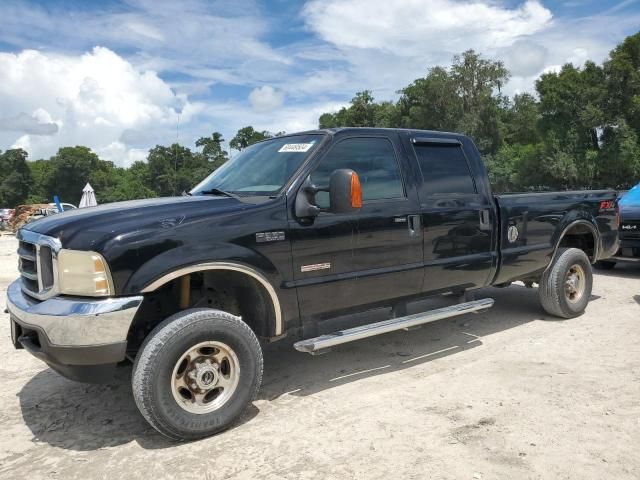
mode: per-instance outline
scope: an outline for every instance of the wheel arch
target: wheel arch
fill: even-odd
[[[247,275],[255,280],[262,285],[268,293],[272,303],[275,323],[274,326],[274,336],[282,335],[283,331],[281,305],[277,293],[275,289],[265,276],[255,269],[241,263],[229,262],[206,262],[193,265],[181,267],[158,278],[142,289],[142,293],[149,293],[154,291],[171,281],[188,274],[197,272],[214,271],[229,271],[238,272]]]
[[[600,240],[600,236],[597,228],[593,221],[586,219],[578,219],[572,221],[566,225],[562,229],[558,229],[558,233],[553,251],[549,263],[546,268],[547,271],[553,263],[560,248],[569,247],[573,247],[578,248],[584,251],[592,264],[595,263],[598,258]]]
[[[243,288],[242,292],[251,291],[253,296],[245,300],[244,305],[237,300],[236,305],[253,310],[262,308],[268,315],[258,318],[254,314],[245,320],[258,336],[270,338],[282,335],[284,327],[281,303],[276,290],[266,276],[256,269],[244,264],[225,261],[211,261],[176,268],[147,284],[141,291],[144,295],[143,304],[131,326],[128,338],[131,351],[136,351],[135,345],[139,345],[153,327],[169,315],[185,309],[197,307],[193,305],[174,307],[169,310],[162,308],[162,298],[171,296],[171,292],[179,291],[182,279],[188,278],[190,284],[193,279],[206,277],[215,280],[217,286],[230,285],[229,291],[221,292],[226,299],[239,291],[232,288],[237,287]],[[240,315],[238,311],[229,313]],[[209,308],[216,308],[212,304]]]

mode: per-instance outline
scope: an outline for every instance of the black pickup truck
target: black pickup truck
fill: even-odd
[[[530,286],[537,282],[542,307],[551,314],[565,319],[583,313],[593,288],[591,264],[615,254],[618,245],[615,191],[590,191],[493,195],[478,151],[470,139],[460,134],[411,130],[346,128],[305,132],[274,138],[248,147],[200,183],[187,196],[124,202],[71,211],[32,222],[18,232],[21,276],[8,288],[8,303],[14,346],[24,348],[64,376],[81,381],[107,381],[118,363],[133,361],[132,391],[142,415],[160,432],[175,439],[195,439],[231,426],[258,392],[263,371],[262,343],[289,338],[300,352],[319,353],[341,343],[492,307],[493,299],[472,299],[473,290],[492,285],[505,286],[519,280]],[[330,332],[328,319],[383,307],[390,313],[386,320]],[[449,293],[458,304],[407,316],[406,303],[422,297]]]

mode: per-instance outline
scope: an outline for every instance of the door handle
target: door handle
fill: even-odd
[[[483,209],[479,211],[480,225],[480,230],[491,230],[490,213],[488,209],[487,209]]]
[[[418,233],[420,229],[421,225],[421,216],[419,215],[409,215],[407,216],[408,224],[408,228],[410,237],[416,236]]]

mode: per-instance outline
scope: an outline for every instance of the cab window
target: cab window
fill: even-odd
[[[415,148],[420,169],[422,173],[423,183],[420,193],[428,195],[449,194],[475,194],[476,190],[466,158],[460,145],[418,144]]]
[[[341,141],[332,147],[330,151],[326,154],[315,171],[311,175],[312,184],[323,187],[329,185],[329,178],[332,172],[337,169],[351,169],[358,174],[362,187],[363,201],[400,198],[405,196],[399,168],[392,143],[387,138],[352,138]],[[317,205],[326,209],[329,205],[329,192],[320,192],[316,196]]]

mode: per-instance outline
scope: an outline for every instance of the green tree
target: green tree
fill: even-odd
[[[37,203],[48,203],[52,201],[48,191],[49,183],[49,179],[52,174],[54,165],[49,160],[39,159],[40,160],[30,161],[27,162],[30,169],[33,180],[32,188],[30,190],[28,198],[24,202],[28,204]]]
[[[509,78],[509,74],[502,62],[486,60],[471,49],[459,55],[455,56],[449,69],[439,66],[431,68],[426,77],[417,79],[399,92],[401,95],[397,104],[398,113],[395,126],[432,130],[461,132],[470,135],[483,153],[495,153],[502,142],[500,117],[505,101],[499,91]]]
[[[445,131],[452,131],[456,129],[459,121],[463,114],[462,101],[458,94],[456,85],[448,71],[442,67],[435,67],[430,69],[426,77],[417,79],[399,92],[401,96],[398,102],[401,118],[401,127]]]
[[[500,112],[503,102],[500,90],[510,77],[509,73],[501,61],[494,61],[485,59],[479,54],[472,50],[468,50],[460,55],[454,57],[451,68],[450,77],[454,83],[462,104],[463,115],[458,124],[457,130],[470,135],[475,141],[480,151],[484,153],[491,153],[496,151],[502,142],[500,135],[501,128],[499,122]]]
[[[228,152],[221,147],[224,140],[221,133],[215,132],[209,137],[201,137],[195,142],[196,147],[202,147],[202,155],[204,155],[209,164],[212,171],[224,164],[228,159]]]
[[[49,160],[51,167],[46,184],[46,197],[51,203],[53,195],[58,195],[61,201],[77,204],[82,196],[82,190],[87,182],[92,182],[98,201],[101,189],[106,186],[102,183],[107,176],[103,176],[104,171],[113,167],[113,163],[100,160],[98,156],[87,147],[81,146],[63,147]]]
[[[609,187],[627,189],[636,184],[640,179],[640,145],[638,140],[639,134],[622,118],[618,118],[615,127],[609,127],[604,130],[603,137],[603,145],[598,158],[598,187]]]
[[[237,150],[241,150],[253,144],[272,137],[274,136],[266,130],[262,131],[257,131],[251,126],[240,128],[229,144],[230,147]]]
[[[352,126],[369,127],[398,127],[462,132],[472,136],[485,158],[491,181],[497,191],[517,190],[609,187],[626,188],[640,181],[640,32],[627,38],[614,49],[602,66],[588,61],[583,66],[565,65],[558,71],[543,74],[536,82],[536,96],[525,92],[509,98],[500,93],[510,74],[500,61],[490,60],[471,50],[455,56],[449,66],[435,66],[400,90],[398,100],[376,102],[370,89],[357,92],[348,105],[333,113],[323,113],[318,120],[321,128]],[[128,168],[121,168],[101,159],[87,147],[80,146],[60,148],[49,160],[26,161],[27,154],[19,149],[0,152],[0,206],[24,202],[50,202],[56,193],[63,201],[78,203],[85,182],[91,182],[100,203],[161,195],[175,195],[189,189],[228,159],[221,133],[214,132],[195,141],[198,152],[177,144],[151,148],[146,162],[136,162]],[[239,150],[275,135],[248,126],[239,130],[229,143],[230,148]]]
[[[492,97],[495,91],[499,92],[510,76],[502,61],[493,61],[485,59],[473,50],[468,50],[460,55],[454,56],[450,76],[456,86],[457,91],[462,101],[463,110],[464,114],[476,112],[481,109],[488,98]]]
[[[517,144],[521,145],[534,144],[540,142],[541,138],[538,126],[539,118],[539,112],[538,103],[534,96],[528,93],[524,93],[515,95],[512,101],[508,101],[505,107],[501,122],[504,128],[503,139],[506,144]]]
[[[0,152],[0,206],[11,208],[23,203],[26,199],[33,184],[33,180],[31,172],[27,163],[27,152],[21,149],[11,149],[4,152]]]
[[[128,168],[119,168],[114,170],[115,181],[103,194],[101,198],[102,202],[112,202],[136,199],[157,197],[156,193],[147,185],[150,183],[149,168],[147,163],[140,161],[136,161]]]
[[[603,69],[592,62],[587,62],[582,69],[569,64],[564,65],[559,73],[551,72],[542,75],[536,82],[536,87],[540,100],[539,106],[541,118],[540,124],[543,134],[553,133],[557,140],[566,144],[572,143],[572,147],[578,152],[584,152],[590,148],[599,150],[598,129],[605,124],[605,117],[603,107],[606,97],[606,83]]]
[[[347,110],[346,120],[350,126],[357,127],[375,127],[376,106],[374,98],[369,90],[366,90],[361,92],[357,92],[351,101],[351,105]]]
[[[160,196],[180,195],[184,191],[188,191],[209,174],[212,168],[204,155],[193,153],[189,148],[176,144],[167,147],[158,145],[150,150],[147,159],[149,171],[149,188]]]
[[[540,144],[512,145],[504,145],[494,154],[486,155],[485,160],[491,184],[495,192],[504,192],[523,191],[533,189],[540,190],[549,189],[548,178],[545,173],[540,171],[540,166],[544,153],[544,145]]]
[[[603,67],[607,80],[606,86],[607,98],[606,108],[609,120],[613,121],[618,118],[623,118],[631,129],[640,134],[640,31],[634,35],[628,37],[610,53],[610,58],[605,62]]]

